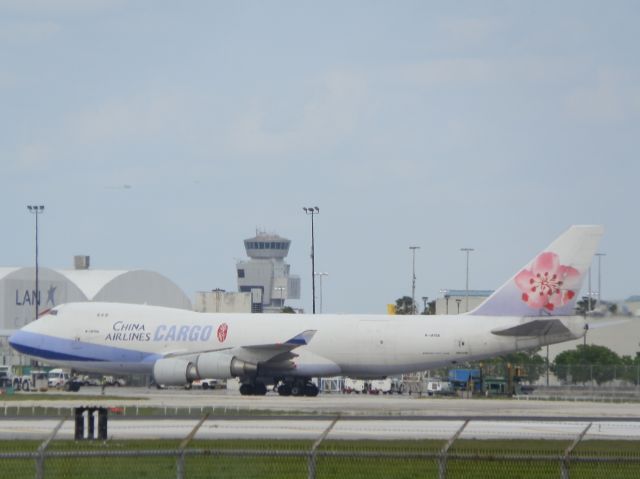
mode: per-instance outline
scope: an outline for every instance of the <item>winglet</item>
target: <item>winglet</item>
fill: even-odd
[[[286,341],[285,344],[294,346],[298,346],[307,345],[311,340],[317,331],[318,330],[306,330]]]

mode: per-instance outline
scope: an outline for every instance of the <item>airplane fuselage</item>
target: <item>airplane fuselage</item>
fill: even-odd
[[[270,345],[280,343],[304,330],[314,330],[315,334],[310,342],[295,349],[287,375],[303,377],[345,375],[355,377],[377,377],[411,372],[478,359],[581,337],[584,333],[583,317],[569,316],[558,318],[567,329],[562,335],[529,336],[501,336],[490,332],[516,326],[531,321],[532,317],[489,317],[465,315],[401,316],[373,315],[213,314],[159,307],[101,303],[75,303],[56,308],[55,314],[45,315],[14,335],[10,341],[17,350],[54,364],[82,371],[109,373],[151,373],[157,359],[168,357],[188,357],[205,352],[233,353],[248,345]],[[259,373],[265,376],[279,375],[283,372],[265,367]]]

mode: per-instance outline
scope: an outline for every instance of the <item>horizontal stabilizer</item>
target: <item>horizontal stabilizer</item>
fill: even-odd
[[[631,320],[628,318],[623,318],[610,320],[611,318],[603,319],[598,320],[598,319],[588,322],[588,329],[591,330],[605,328],[619,325],[628,323]]]
[[[492,334],[503,336],[528,337],[554,336],[559,335],[570,334],[570,330],[558,319],[552,319],[548,320],[538,319],[510,328],[499,330],[493,330]]]

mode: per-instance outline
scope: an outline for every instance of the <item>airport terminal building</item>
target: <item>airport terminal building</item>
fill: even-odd
[[[92,270],[88,268],[89,264],[88,257],[76,257],[76,270],[56,270],[42,267],[38,268],[39,284],[39,293],[35,292],[35,267],[0,267],[0,365],[27,364],[29,359],[20,356],[9,347],[7,339],[13,332],[35,319],[37,300],[39,313],[63,303],[91,301],[120,302],[135,304],[147,304],[192,310],[191,300],[174,282],[156,272],[143,270]]]

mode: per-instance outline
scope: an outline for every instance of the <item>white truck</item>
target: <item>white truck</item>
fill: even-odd
[[[58,368],[56,368],[49,371],[47,375],[48,381],[48,387],[51,388],[63,389],[70,381],[70,372],[66,370]]]
[[[425,389],[428,396],[441,395],[449,395],[453,392],[449,381],[437,379],[431,379],[426,382],[426,387]]]
[[[47,372],[40,370],[31,370],[30,374],[26,374],[21,377],[19,382],[21,390],[26,391],[37,391],[44,392],[48,390],[48,381]]]
[[[404,391],[402,381],[396,378],[374,379],[366,380],[358,379],[344,378],[342,393],[371,394],[375,395],[380,394],[391,394],[396,393],[401,395]]]
[[[0,368],[0,389],[8,388],[13,386],[14,377],[13,372],[11,366],[2,365]]]
[[[200,388],[204,390],[220,388],[220,386],[217,379],[200,379],[199,380],[195,380],[191,383],[189,383],[189,387],[186,389],[196,388]]]
[[[77,392],[84,383],[82,378],[73,377],[71,372],[68,369],[54,368],[47,373],[47,379],[48,387],[66,391]]]
[[[354,393],[358,394],[365,393],[367,384],[364,380],[345,377],[344,379],[342,392],[348,394]]]

